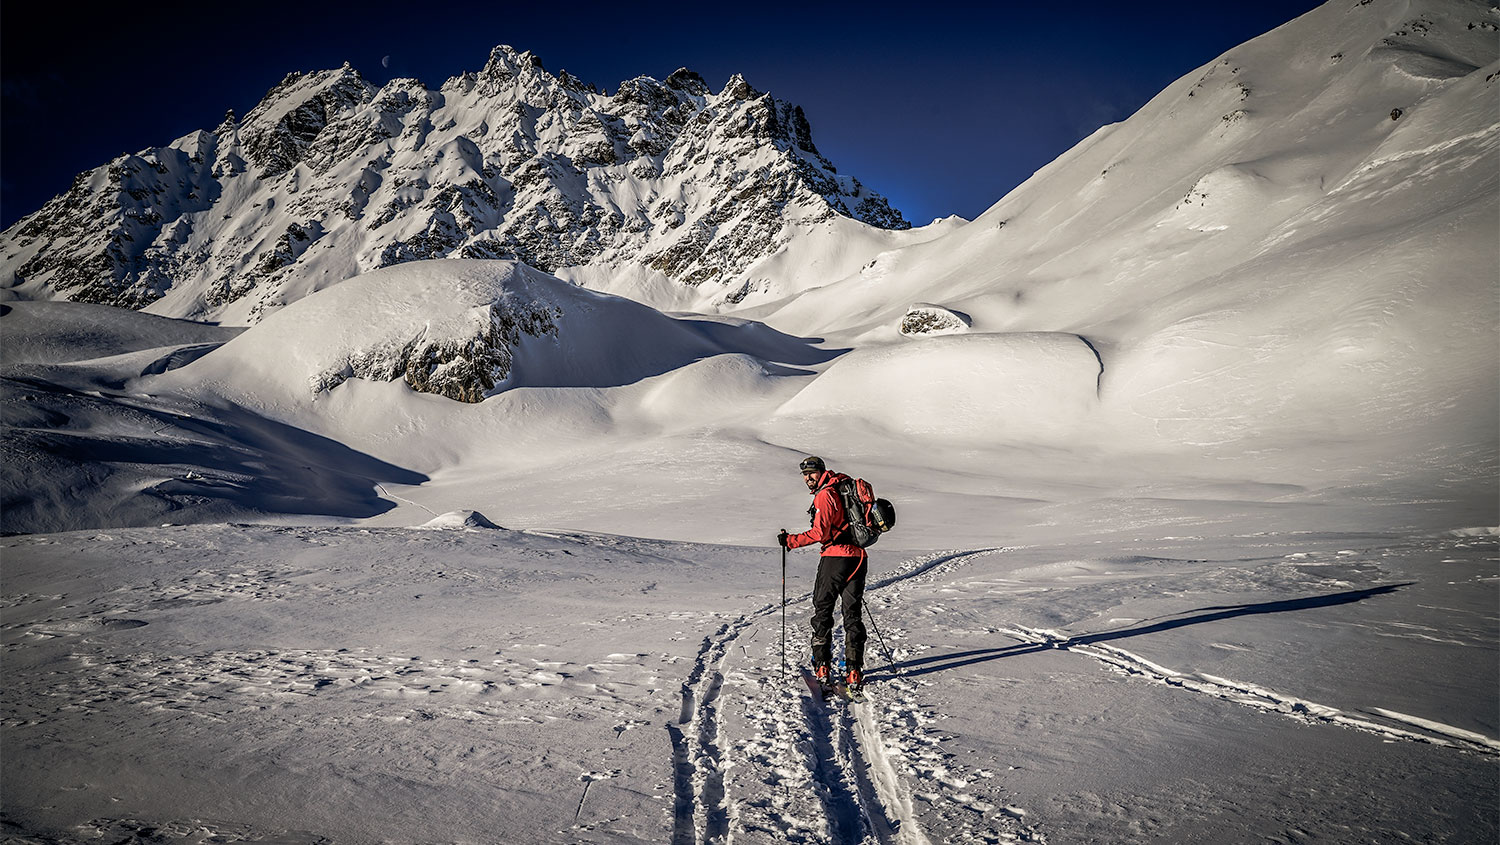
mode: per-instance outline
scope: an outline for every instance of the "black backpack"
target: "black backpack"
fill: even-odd
[[[866,548],[876,543],[881,535],[894,527],[896,520],[894,506],[888,500],[875,497],[872,486],[866,480],[846,478],[835,485],[835,491],[841,497],[848,523],[848,532],[851,543],[861,548]]]

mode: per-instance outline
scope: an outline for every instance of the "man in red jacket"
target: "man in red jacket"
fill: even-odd
[[[848,519],[835,485],[850,478],[844,474],[828,471],[822,458],[813,456],[802,460],[800,468],[805,483],[815,499],[809,510],[812,526],[807,532],[789,534],[783,529],[778,536],[779,543],[790,550],[820,542],[822,551],[813,592],[813,603],[811,648],[815,674],[822,683],[831,681],[833,612],[835,601],[841,599],[845,638],[846,683],[855,689],[863,683],[862,669],[866,632],[862,616],[862,596],[865,586],[868,564],[865,550],[852,544],[848,532]]]

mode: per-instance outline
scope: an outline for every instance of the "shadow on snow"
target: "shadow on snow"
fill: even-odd
[[[328,438],[236,407],[173,407],[139,397],[75,389],[37,379],[0,378],[0,398],[7,405],[0,444],[9,458],[0,470],[0,497],[4,506],[4,534],[31,533],[159,523],[165,517],[177,522],[223,521],[258,514],[313,515],[363,519],[389,510],[396,505],[376,494],[380,482],[415,486],[428,477],[357,451]]]
[[[1394,592],[1415,582],[1407,582],[1325,595],[1252,604],[1207,607],[1185,612],[1193,615],[1119,630],[1087,634],[1044,643],[1024,643],[1002,648],[972,650],[925,657],[898,662],[879,674],[884,675],[891,669],[903,676],[911,677],[944,671],[990,661],[1046,651],[1107,642],[1171,630],[1178,628],[1246,616],[1297,611],[1338,606],[1357,602]]]

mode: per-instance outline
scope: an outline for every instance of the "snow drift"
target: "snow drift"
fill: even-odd
[[[849,352],[775,413],[778,418],[820,417],[854,426],[860,422],[880,428],[896,436],[911,436],[927,440],[991,445],[1017,442],[1059,444],[1075,442],[1079,432],[1088,426],[1097,404],[1097,389],[1100,373],[1097,355],[1084,339],[1072,335],[1011,333],[937,338]]]

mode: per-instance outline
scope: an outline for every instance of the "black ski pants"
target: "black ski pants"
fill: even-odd
[[[820,558],[812,599],[813,606],[811,647],[814,665],[833,663],[831,650],[834,604],[841,599],[844,630],[845,661],[848,667],[862,669],[866,634],[862,613],[862,600],[868,567],[866,556],[824,556]]]

